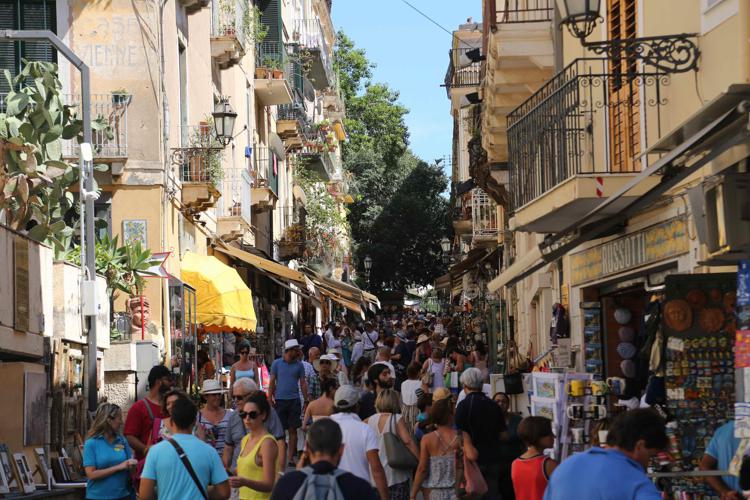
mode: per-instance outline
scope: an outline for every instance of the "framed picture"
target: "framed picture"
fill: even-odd
[[[533,395],[540,398],[546,398],[557,399],[559,383],[560,378],[558,374],[537,372],[539,373],[533,373]]]
[[[47,409],[46,405],[47,381],[47,375],[43,373],[26,372],[24,375],[24,446],[30,446],[42,444],[45,440],[46,420]]]
[[[16,479],[14,466],[13,465],[12,456],[6,444],[0,444],[0,468],[2,468],[4,476],[5,476],[9,492],[16,491],[20,489],[19,485]]]
[[[14,460],[14,464],[18,473],[18,477],[24,493],[32,493],[36,490],[31,471],[30,471],[26,457],[24,453],[13,453]]]
[[[133,219],[131,220],[123,220],[122,225],[123,243],[126,245],[130,245],[140,241],[142,248],[147,248],[147,220],[139,219]]]
[[[45,485],[51,485],[52,481],[51,471],[48,462],[44,448],[35,448],[34,451],[36,461],[41,479],[41,483]]]
[[[0,494],[6,494],[10,493],[9,480],[6,475],[4,467],[0,466]]]

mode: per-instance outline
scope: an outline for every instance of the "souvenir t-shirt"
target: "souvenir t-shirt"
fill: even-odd
[[[132,452],[124,436],[118,435],[111,444],[103,435],[87,439],[84,444],[83,457],[83,467],[93,467],[98,470],[106,469],[115,466],[132,457]],[[127,497],[131,494],[130,483],[130,472],[127,468],[104,478],[93,481],[88,479],[86,490],[86,499],[102,500]]]

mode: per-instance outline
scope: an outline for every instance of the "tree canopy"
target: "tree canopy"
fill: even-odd
[[[409,110],[398,102],[399,93],[384,83],[371,81],[373,65],[367,58],[365,51],[357,47],[343,32],[339,32],[335,63],[340,75],[341,88],[347,111],[346,125],[349,138],[343,149],[345,169],[354,176],[357,195],[355,203],[350,207],[349,220],[351,226],[355,261],[360,277],[364,275],[363,263],[366,255],[371,255],[373,262],[370,283],[372,290],[403,290],[408,283],[417,282],[423,284],[431,283],[443,270],[440,258],[440,240],[447,232],[448,202],[442,194],[447,186],[447,179],[441,170],[422,161],[409,150],[409,132],[404,119]]]

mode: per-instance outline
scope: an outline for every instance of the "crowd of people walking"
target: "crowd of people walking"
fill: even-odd
[[[510,411],[510,398],[504,393],[490,394],[487,348],[481,342],[463,345],[450,318],[407,315],[389,320],[378,317],[359,326],[331,322],[321,334],[306,324],[302,338],[286,340],[283,355],[270,365],[270,382],[264,392],[258,388],[255,363],[248,358],[251,346],[245,339],[236,343],[237,360],[229,367],[231,384],[228,390],[217,380],[205,379],[200,391],[201,410],[186,393],[174,388],[170,371],[164,366],[154,366],[148,377],[149,393],[130,408],[123,424],[122,410],[109,403],[101,403],[84,448],[84,462],[88,478],[87,498],[100,500],[129,498],[178,500],[206,498],[261,499],[327,499],[340,498],[409,500],[419,498],[434,500],[471,498],[535,500],[573,498],[657,498],[658,493],[643,472],[643,462],[665,444],[663,419],[644,409],[615,421],[610,433],[611,448],[585,454],[559,465],[545,454],[554,439],[550,420],[540,417],[522,417]],[[596,477],[581,478],[577,475],[604,467],[617,468],[636,496],[580,496],[575,484],[589,482],[592,493],[600,486]]]

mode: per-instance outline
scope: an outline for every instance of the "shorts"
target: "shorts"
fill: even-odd
[[[301,425],[301,411],[302,405],[300,399],[293,399],[291,400],[276,400],[276,412],[283,426],[284,430],[293,429],[298,429]]]

